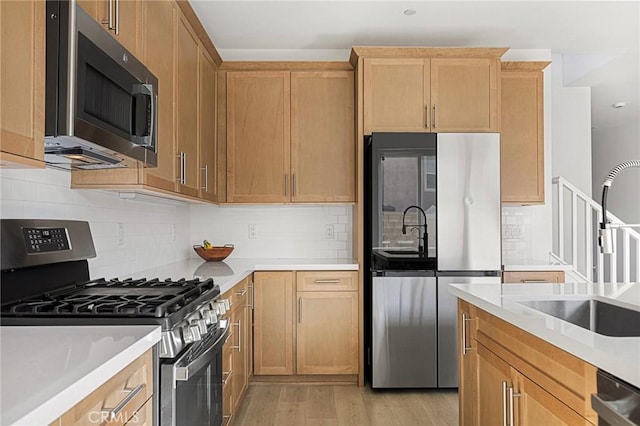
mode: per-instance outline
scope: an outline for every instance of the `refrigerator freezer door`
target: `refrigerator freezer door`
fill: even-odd
[[[372,311],[372,388],[433,388],[437,387],[436,352],[436,279],[432,277],[373,277],[372,288],[373,296]]]
[[[500,147],[499,134],[437,134],[437,248],[438,270],[445,271],[464,271],[501,270],[501,212],[500,189]]]
[[[458,347],[457,330],[458,326],[457,309],[457,298],[449,292],[448,285],[455,283],[487,283],[500,284],[501,280],[500,276],[494,277],[483,277],[461,276],[450,277],[446,276],[437,278],[438,306],[438,358],[439,362],[438,369],[438,387],[443,388],[451,388],[458,387]]]

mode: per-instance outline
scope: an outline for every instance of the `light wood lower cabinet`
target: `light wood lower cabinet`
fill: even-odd
[[[251,295],[252,277],[249,276],[236,285],[222,296],[223,299],[228,299],[230,303],[230,310],[226,316],[229,323],[230,330],[223,346],[223,415],[225,419],[224,425],[230,424],[241,403],[248,386],[251,360],[250,356],[252,343],[251,334],[251,328],[252,308],[250,302]]]
[[[153,369],[152,352],[149,350],[118,373],[51,424],[58,426],[70,426],[95,424],[122,425],[153,425],[153,406],[151,397],[153,393]],[[119,411],[115,413],[114,408],[126,401]],[[112,419],[108,421],[111,415]]]
[[[0,6],[0,94],[0,167],[44,167],[44,149],[45,33],[45,1],[1,1]]]
[[[254,375],[260,375],[353,375],[358,374],[358,320],[359,316],[357,282],[357,273],[349,271],[315,271],[311,272],[258,272],[254,274],[255,284],[254,339]]]
[[[539,283],[561,283],[565,281],[565,271],[505,271],[503,274],[503,283],[522,283],[526,284]]]
[[[460,353],[460,425],[483,425],[506,424],[513,426],[558,425],[597,425],[597,415],[591,408],[589,400],[591,394],[596,392],[596,368],[568,353],[466,302],[458,301],[460,319],[464,313],[470,319],[465,330],[459,325],[460,347],[471,347],[465,354]],[[469,339],[463,346],[464,338]]]
[[[294,373],[293,356],[293,301],[294,297],[293,272],[254,272],[254,294],[255,292],[254,313],[254,375],[290,375]]]

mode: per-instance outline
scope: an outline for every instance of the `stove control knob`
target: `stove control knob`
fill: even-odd
[[[195,321],[195,325],[199,328],[200,334],[202,335],[206,334],[207,330],[207,324],[205,320],[206,319],[199,319]]]
[[[201,335],[199,327],[196,325],[189,325],[191,326],[184,327],[183,330],[183,337],[186,344],[192,343],[201,340]]]
[[[224,315],[227,311],[228,309],[226,305],[223,301],[218,301],[216,304],[218,310],[218,314],[220,315]]]
[[[205,321],[207,325],[212,325],[217,323],[217,316],[215,310],[208,309],[204,309],[201,314]]]
[[[224,304],[225,308],[227,311],[230,310],[231,307],[229,299],[223,299],[222,302]]]

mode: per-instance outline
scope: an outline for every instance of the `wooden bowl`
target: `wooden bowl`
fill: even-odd
[[[230,255],[234,248],[233,244],[227,244],[223,246],[214,246],[206,250],[203,246],[197,245],[193,246],[194,251],[203,259],[206,261],[221,261]]]

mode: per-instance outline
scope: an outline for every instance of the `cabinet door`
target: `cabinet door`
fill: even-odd
[[[526,204],[535,204],[544,203],[544,157],[543,92],[542,71],[506,71],[501,74],[501,112],[501,197],[503,203]]]
[[[458,336],[459,388],[459,424],[467,426],[477,425],[476,413],[477,383],[477,377],[476,373],[477,363],[477,343],[475,340],[475,329],[477,325],[477,320],[474,316],[471,306],[458,298]]]
[[[357,374],[358,370],[358,292],[297,292],[297,343],[296,347],[297,361],[297,374]]]
[[[515,420],[513,425],[524,426],[535,426],[540,425],[551,426],[578,425],[591,426],[592,424],[544,389],[523,375],[518,374],[518,386],[519,392],[514,392],[513,404]]]
[[[290,202],[290,72],[274,71],[272,72],[227,72],[227,201],[232,203],[253,202]]]
[[[216,68],[215,64],[205,50],[201,48],[200,55],[199,124],[200,164],[201,181],[200,190],[200,197],[212,201],[217,201],[217,157],[216,152],[217,148],[216,137]]]
[[[507,388],[511,387],[513,382],[511,368],[506,362],[491,352],[481,344],[477,344],[477,405],[473,408],[477,410],[477,425],[496,425],[505,424],[508,414]]]
[[[498,125],[498,73],[499,59],[448,59],[438,58],[431,60],[431,104],[432,128],[434,132],[494,132],[499,130]]]
[[[177,73],[176,77],[177,103],[177,149],[178,157],[183,156],[183,158],[177,158],[179,175],[182,176],[182,181],[178,183],[178,191],[184,194],[197,197],[199,192],[199,179],[200,173],[198,155],[198,66],[199,54],[198,39],[192,31],[187,21],[182,16],[178,19],[177,32]]]
[[[176,183],[176,161],[174,113],[175,86],[174,77],[174,49],[177,23],[175,3],[168,1],[149,1],[143,3],[144,24],[142,28],[142,44],[145,64],[158,79],[158,133],[157,137],[158,161],[157,167],[145,168],[144,181],[148,185],[170,191],[174,191]]]
[[[255,272],[254,277],[255,286],[254,319],[254,375],[293,375],[293,272]]]
[[[44,132],[45,70],[44,66],[45,54],[45,2],[37,1],[1,1],[0,6],[0,50],[1,54],[0,83],[0,139],[2,154],[0,158],[0,165],[6,165],[5,161],[31,166],[44,167]]]
[[[292,202],[355,202],[355,169],[354,92],[353,71],[327,71],[325,72],[291,72],[291,156]]]
[[[136,56],[139,50],[138,41],[138,31],[142,26],[139,27],[142,4],[141,0],[78,0],[78,4],[96,21],[100,24],[129,51]],[[154,1],[151,3],[160,3]]]
[[[430,93],[430,78],[429,59],[386,58],[382,59],[364,59],[364,134],[386,131],[391,132],[421,132],[430,131],[429,111]]]

